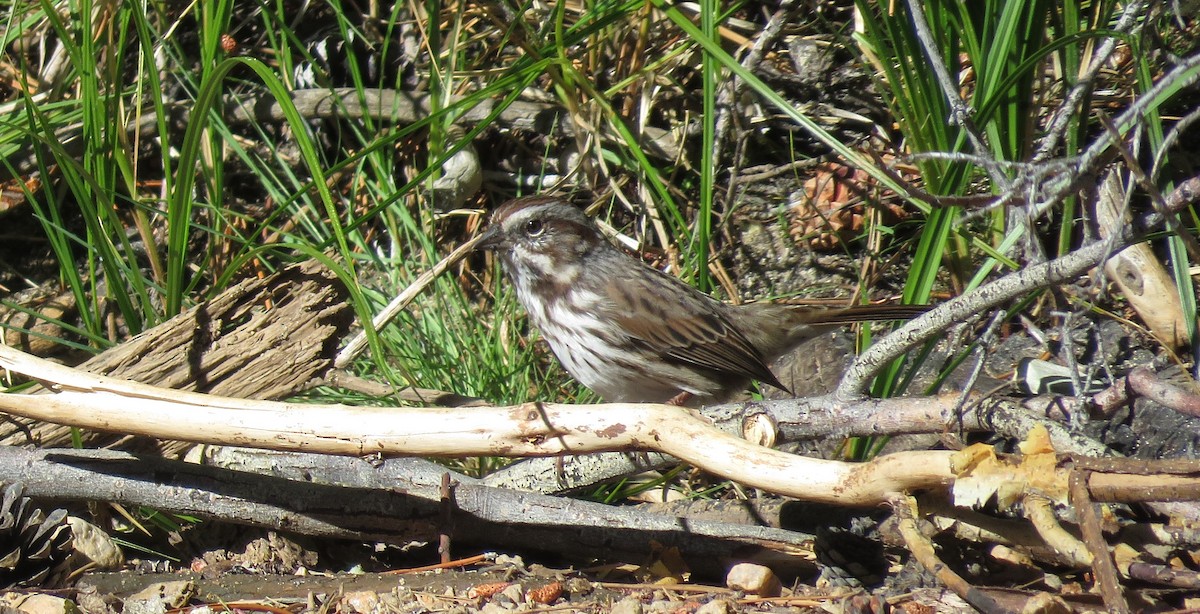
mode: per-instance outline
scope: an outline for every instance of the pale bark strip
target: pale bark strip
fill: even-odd
[[[1183,312],[1179,291],[1166,268],[1158,258],[1150,244],[1138,243],[1117,252],[1104,262],[1104,272],[1118,287],[1153,335],[1167,348],[1174,349],[1187,342],[1187,317]],[[1095,205],[1097,228],[1102,238],[1111,237],[1116,229],[1125,227],[1133,222],[1128,210],[1128,202],[1120,171],[1115,167],[1108,170],[1101,182]]]

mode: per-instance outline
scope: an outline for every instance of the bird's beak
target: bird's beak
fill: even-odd
[[[494,250],[502,247],[502,238],[499,225],[492,224],[480,235],[478,241],[475,246],[475,250]]]

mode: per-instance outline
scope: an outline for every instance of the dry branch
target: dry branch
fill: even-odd
[[[834,393],[840,399],[858,399],[875,374],[888,362],[940,334],[951,326],[1021,297],[1035,290],[1071,280],[1105,261],[1111,254],[1124,248],[1137,239],[1137,229],[1132,225],[1124,225],[1107,239],[1080,248],[1054,260],[1025,267],[986,284],[969,293],[961,295],[908,322],[860,355],[846,373]],[[1168,210],[1146,216],[1142,227],[1153,228],[1163,224],[1164,215],[1176,214],[1200,200],[1200,177],[1192,177],[1178,185],[1166,200]],[[1200,57],[1194,63],[1200,67]]]
[[[901,497],[892,502],[893,511],[899,519],[899,528],[908,549],[926,570],[935,576],[941,582],[974,607],[987,614],[1009,611],[997,603],[994,598],[973,586],[941,561],[932,542],[919,528],[918,521],[919,516],[916,501],[910,497]]]
[[[434,541],[446,524],[441,516],[439,480],[449,471],[418,459],[391,459],[379,468],[362,459],[296,454],[271,454],[271,461],[285,467],[305,467],[305,477],[281,477],[276,468],[260,467],[258,472],[246,472],[114,451],[59,449],[28,450],[0,447],[0,482],[23,482],[30,496],[59,500],[103,500],[321,537],[404,544],[413,541]],[[797,573],[811,573],[811,535],[779,529],[691,519],[627,508],[486,487],[467,477],[453,473],[453,538],[494,547],[531,548],[605,558],[641,559],[651,541],[686,550],[708,573],[723,572],[721,562],[735,555],[762,556]],[[375,474],[407,477],[385,487]],[[330,483],[329,478],[347,479],[349,483]]]
[[[51,395],[0,394],[0,406],[25,416],[90,428],[212,443],[231,443],[281,450],[305,450],[330,454],[441,455],[457,456],[483,454],[540,455],[622,449],[650,449],[668,453],[721,476],[776,493],[838,505],[873,505],[887,501],[909,501],[907,493],[924,489],[935,500],[969,481],[976,501],[991,498],[990,491],[1000,492],[1004,507],[1034,491],[1061,501],[1059,485],[1079,470],[1056,455],[1045,434],[1036,455],[1031,447],[1015,462],[963,463],[958,452],[910,452],[893,454],[862,465],[810,459],[761,448],[720,431],[688,411],[674,406],[621,404],[582,406],[535,404],[489,409],[409,408],[359,408],[240,400],[161,389],[81,372],[0,347],[0,364],[44,383]],[[272,478],[208,467],[161,464],[168,461],[55,451],[51,463],[0,462],[15,474],[1,477],[43,485],[46,496],[103,498],[315,534],[391,541],[437,535],[447,525],[439,501],[444,491],[432,479],[442,474],[427,463],[414,461],[412,477],[398,476],[405,489],[366,487],[363,477],[350,474],[349,484],[322,484],[310,467],[301,472],[313,481]],[[746,537],[759,529],[723,529],[667,517],[646,519],[641,511],[621,510],[625,520],[602,516],[603,506],[487,487],[461,477],[452,492],[456,520],[448,534],[460,540],[540,546],[552,550],[597,553],[610,545],[613,524],[629,528],[629,553],[644,548],[649,539],[692,543],[699,534],[701,546],[711,552],[746,538],[767,553],[786,551],[793,534],[785,531]],[[1126,469],[1149,469],[1141,464],[1102,466],[1073,487],[1090,490],[1087,501],[1200,498],[1200,464],[1171,462],[1167,474],[1131,475]],[[1175,586],[1195,579],[1139,567],[1142,576],[1162,576]],[[52,471],[90,471],[88,478],[63,479]],[[904,527],[910,547],[921,547],[911,524]],[[86,492],[51,491],[64,485],[87,485]],[[1044,529],[1055,521],[1042,509],[1036,523]],[[972,602],[990,597],[961,584]],[[527,525],[538,516],[549,519],[533,531]],[[1102,554],[1091,541],[1093,564]],[[563,531],[564,517],[577,528]],[[1053,544],[1070,543],[1056,534]],[[1095,461],[1079,458],[1078,468]],[[962,458],[981,458],[977,450]],[[13,449],[4,454],[34,454]],[[136,476],[149,470],[154,479]]]
[[[1120,587],[1117,571],[1103,536],[1099,515],[1089,494],[1087,484],[1089,475],[1085,472],[1072,472],[1070,480],[1071,503],[1077,514],[1083,538],[1092,556],[1091,562],[1100,591],[1110,612],[1124,613],[1130,611]]]
[[[1151,370],[1144,368],[1137,368],[1116,382],[1109,388],[1095,395],[1094,401],[1101,415],[1110,416],[1122,405],[1137,397],[1142,397],[1186,415],[1200,417],[1200,393],[1177,386],[1162,380]]]
[[[848,505],[876,505],[894,494],[917,489],[944,488],[952,481],[948,452],[912,452],[890,455],[868,463],[854,464],[803,458],[764,448],[715,430],[703,420],[676,406],[625,404],[575,406],[537,403],[490,409],[416,408],[359,408],[340,405],[314,405],[232,399],[164,389],[88,374],[1,347],[0,365],[36,379],[56,393],[51,395],[0,395],[0,406],[13,414],[86,428],[197,442],[350,455],[374,454],[415,456],[548,455],[630,449],[659,450],[740,483],[799,498]]]
[[[300,89],[291,92],[292,100],[301,116],[308,118],[324,118],[371,119],[377,122],[393,122],[398,125],[412,124],[429,117],[433,106],[431,98],[427,93],[388,89],[333,88],[329,89]],[[577,128],[564,109],[557,105],[517,100],[503,110],[496,120],[498,124],[542,134],[574,134]],[[282,106],[271,95],[232,97],[226,101],[226,119],[232,123],[286,121]],[[663,160],[674,160],[679,154],[679,136],[675,133],[646,125],[643,129],[645,139],[642,144],[647,154]],[[495,101],[485,98],[461,113],[456,122],[469,124],[483,121],[494,111]],[[137,122],[143,132],[152,132],[158,128],[153,114],[144,114]]]
[[[859,464],[804,458],[757,446],[712,428],[706,421],[676,406],[645,404],[610,404],[578,406],[534,403],[500,408],[359,408],[340,405],[314,405],[235,399],[165,389],[89,374],[0,347],[0,366],[37,379],[55,393],[43,395],[1,394],[0,407],[17,415],[98,430],[207,443],[347,455],[442,456],[496,455],[537,456],[637,449],[662,451],[725,478],[786,496],[841,505],[875,505],[913,490],[944,490],[955,480],[949,451],[900,452]],[[1089,483],[1096,501],[1118,496],[1139,500],[1168,500],[1191,497],[1200,486],[1196,475],[1142,476],[1095,473]]]
[[[291,92],[292,102],[301,116],[307,119],[342,118],[352,120],[371,120],[378,123],[397,125],[408,125],[430,117],[433,103],[427,93],[388,89],[333,88],[329,89],[299,89]],[[537,133],[573,135],[579,130],[566,110],[556,105],[538,102],[518,100],[503,109],[495,120],[496,124]],[[225,101],[225,119],[232,124],[271,122],[281,123],[286,121],[282,105],[269,94],[230,96]],[[682,140],[687,131],[687,126],[668,131],[654,126],[643,126],[640,131],[642,138],[640,145],[647,154],[657,159],[671,161],[678,159]],[[455,120],[460,124],[473,124],[486,120],[495,109],[496,100],[483,99],[463,112]],[[159,118],[155,112],[146,112],[127,124],[126,129],[130,134],[153,135],[158,132]],[[69,153],[78,153],[83,147],[79,126],[75,124],[56,130],[55,137]],[[182,134],[190,120],[191,105],[178,104],[165,107],[170,115],[165,124]],[[11,159],[16,176],[36,171],[38,158],[32,153],[23,152]]]

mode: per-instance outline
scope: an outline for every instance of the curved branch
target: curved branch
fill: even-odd
[[[911,320],[860,355],[846,372],[834,393],[835,398],[846,400],[860,398],[872,379],[888,362],[936,336],[953,325],[997,307],[1032,291],[1070,280],[1094,267],[1115,250],[1128,245],[1134,236],[1127,226],[1122,233],[1114,236],[1112,241],[1097,242],[1060,258],[1017,271],[942,304],[929,312]]]
[[[862,465],[805,458],[765,448],[713,429],[708,422],[677,406],[645,404],[612,404],[579,406],[534,403],[490,409],[352,407],[341,405],[313,405],[226,398],[164,389],[81,372],[0,346],[0,367],[40,380],[54,395],[1,394],[0,409],[22,416],[92,429],[207,443],[347,455],[446,456],[493,455],[538,456],[632,449],[659,450],[739,483],[802,499],[845,505],[873,506],[901,492],[944,487],[953,482],[949,451],[896,453]]]
[[[846,372],[834,393],[835,397],[842,400],[861,398],[870,381],[886,363],[940,334],[952,325],[966,320],[1033,291],[1070,280],[1101,263],[1110,255],[1134,242],[1139,235],[1131,225],[1123,225],[1107,239],[1081,248],[1057,259],[1024,268],[984,285],[969,293],[959,296],[912,320],[885,337],[862,354]],[[1179,184],[1166,199],[1167,210],[1146,216],[1145,227],[1153,228],[1163,223],[1165,216],[1177,213],[1200,199],[1200,177],[1193,177]]]

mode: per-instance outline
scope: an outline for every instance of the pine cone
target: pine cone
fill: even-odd
[[[15,483],[4,486],[2,503],[0,501],[0,588],[43,586],[59,580],[65,575],[68,559],[72,553],[72,533],[66,521],[67,513],[64,509],[54,509],[48,516],[28,498],[23,496],[23,484]]]

